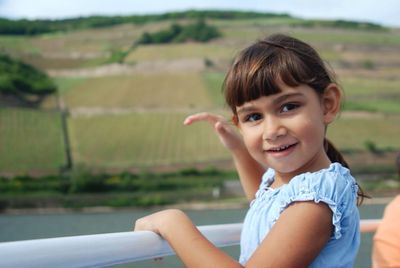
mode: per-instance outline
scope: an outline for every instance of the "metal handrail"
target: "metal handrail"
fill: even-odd
[[[103,234],[76,236],[9,242],[0,243],[0,267],[103,267],[112,265],[132,262],[166,256],[175,254],[167,242],[158,235],[149,231],[142,231],[138,232],[126,232]],[[230,246],[239,244],[242,226],[241,222],[232,224],[227,224],[200,226],[198,228],[205,237],[218,247]],[[361,220],[361,232],[374,232],[379,224],[380,220],[375,219],[373,220]]]
[[[375,232],[377,229],[381,221],[381,219],[362,219],[360,222],[360,231],[363,233]]]

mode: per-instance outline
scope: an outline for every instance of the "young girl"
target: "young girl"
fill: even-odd
[[[243,225],[241,237],[241,253],[239,263],[214,246],[199,232],[191,221],[182,211],[173,209],[162,211],[140,219],[136,222],[135,230],[148,230],[156,232],[166,239],[187,267],[352,267],[360,242],[357,198],[363,196],[340,154],[325,137],[328,125],[335,119],[339,111],[342,95],[341,91],[315,50],[306,43],[285,35],[275,34],[250,46],[241,52],[229,71],[224,82],[225,99],[232,111],[232,120],[239,130],[239,136],[221,116],[205,113],[196,114],[186,118],[184,124],[188,125],[200,121],[208,121],[215,130],[221,141],[231,152],[244,190],[251,203]]]

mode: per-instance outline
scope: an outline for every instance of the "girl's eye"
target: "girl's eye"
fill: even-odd
[[[288,104],[284,104],[281,108],[280,112],[284,112],[282,113],[288,112],[295,109],[299,107],[301,105],[294,103],[286,103]]]
[[[254,114],[250,114],[245,117],[245,122],[253,122],[257,121],[261,119],[261,115],[256,113],[252,113]]]

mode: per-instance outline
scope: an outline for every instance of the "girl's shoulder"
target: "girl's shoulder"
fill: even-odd
[[[332,190],[332,191],[343,190],[343,188],[352,187],[357,187],[356,179],[351,175],[350,170],[340,164],[335,162],[328,167],[315,172],[308,172],[300,174],[292,178],[290,182],[282,188],[292,188],[297,189],[306,187],[316,190],[318,189],[327,191]],[[264,174],[260,185],[260,189],[264,189],[268,188],[274,181],[275,171],[270,168]]]
[[[352,176],[349,170],[338,163],[332,163],[328,168],[315,172],[309,172],[298,175],[291,180],[285,187],[282,187],[279,198],[281,203],[282,208],[286,208],[290,203],[298,201],[313,201],[317,203],[322,202],[329,206],[333,214],[332,217],[332,222],[335,227],[335,230],[333,236],[337,239],[341,237],[343,231],[343,227],[341,223],[343,218],[351,217],[352,214],[355,218],[358,214],[357,205],[357,198],[358,186],[355,180]]]
[[[306,172],[293,177],[289,183],[275,189],[270,188],[270,186],[273,182],[275,173],[273,169],[268,169],[264,175],[258,191],[256,197],[268,196],[272,195],[284,205],[286,205],[294,201],[304,201],[313,200],[316,202],[323,202],[337,206],[340,210],[348,205],[356,204],[357,199],[358,185],[348,169],[344,167],[339,163],[332,163],[328,168],[313,172]]]
[[[332,163],[328,168],[324,169],[314,172],[307,172],[296,176],[287,184],[293,187],[298,187],[298,186],[310,188],[316,191],[337,191],[342,192],[346,188],[353,188],[357,193],[357,185],[356,181],[352,175],[351,176],[350,170],[346,168],[339,163]]]

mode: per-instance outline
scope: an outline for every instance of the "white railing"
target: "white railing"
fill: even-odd
[[[380,222],[381,222],[381,219],[362,219],[360,222],[360,230],[362,233],[375,232],[378,227]]]
[[[175,254],[168,244],[168,243],[159,236],[152,232],[148,231],[143,231],[139,232],[127,232],[79,236],[65,237],[0,243],[0,267],[79,267],[103,267],[117,264],[126,263],[166,256]],[[237,223],[233,224],[211,225],[198,227],[202,234],[214,244],[219,247],[238,245],[239,243],[242,224]],[[376,230],[380,220],[361,220],[361,232],[372,232]]]
[[[174,254],[167,242],[154,233],[149,231],[143,231],[139,232],[127,232],[66,237],[10,242],[0,243],[0,267],[91,267],[101,267],[124,263],[133,262],[146,259],[150,259]],[[220,247],[228,246],[237,244],[240,238],[241,224],[225,224],[221,225],[200,226],[199,229],[211,242]]]

